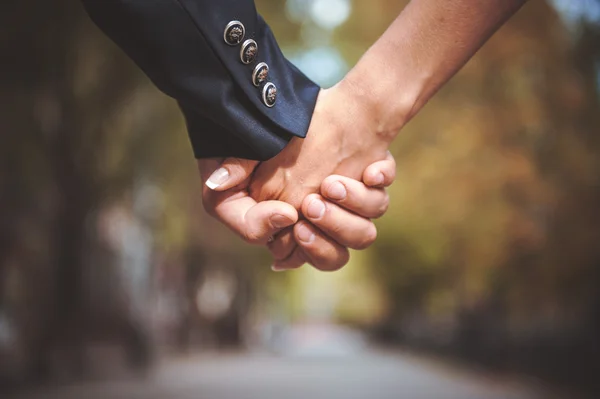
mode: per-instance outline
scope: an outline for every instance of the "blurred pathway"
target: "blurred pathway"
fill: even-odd
[[[480,374],[454,370],[447,366],[399,353],[376,351],[361,345],[358,336],[343,330],[311,328],[296,330],[287,337],[286,347],[295,349],[282,352],[281,356],[258,354],[221,354],[203,355],[166,362],[150,377],[144,381],[118,381],[107,383],[88,383],[53,389],[42,393],[26,396],[30,398],[68,399],[72,398],[99,399],[256,399],[402,399],[550,399],[549,395],[536,393],[530,388],[484,377]],[[329,341],[335,345],[324,345]],[[334,349],[328,353],[326,347]]]

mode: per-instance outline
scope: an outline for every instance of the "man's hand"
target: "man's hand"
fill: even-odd
[[[224,163],[219,159],[208,159],[198,160],[198,165],[203,182],[203,205],[207,213],[219,220],[240,236],[247,242],[253,244],[266,244],[272,237],[283,229],[294,224],[298,219],[298,213],[294,207],[282,201],[271,201],[257,202],[248,194],[248,186],[251,174],[258,164],[258,161],[251,161],[234,158],[228,158]],[[220,189],[224,186],[232,187],[224,191],[214,191]]]
[[[321,91],[306,139],[293,139],[280,154],[268,161],[260,163],[229,158],[209,179],[206,185],[217,192],[213,197],[205,188],[205,202],[209,211],[248,241],[258,243],[269,241],[269,235],[278,237],[269,246],[275,258],[274,270],[282,270],[296,268],[307,262],[322,270],[337,270],[348,262],[348,248],[365,248],[373,242],[376,236],[376,230],[369,218],[382,215],[373,209],[386,209],[389,201],[383,189],[370,189],[361,183],[365,171],[373,175],[372,186],[381,187],[393,180],[395,165],[387,150],[387,142],[375,134],[374,123],[362,108],[360,100],[350,88],[342,83],[331,89]],[[278,236],[276,227],[262,221],[261,229],[247,226],[249,217],[243,216],[246,212],[265,217],[275,217],[269,205],[278,206],[278,212],[286,211],[286,217],[291,218],[293,209],[300,210],[307,220],[299,223],[292,229],[283,230]],[[346,192],[346,197],[335,192],[339,186],[332,183],[340,183]],[[380,171],[366,170],[373,162]],[[334,202],[326,202],[324,198],[340,201],[337,206]],[[243,201],[243,207],[238,206],[236,201]],[[260,223],[256,216],[251,222]],[[261,212],[254,211],[262,204]],[[326,180],[329,175],[339,175]],[[323,198],[318,195],[323,188]],[[249,236],[245,231],[254,232]],[[263,234],[257,236],[259,229]]]
[[[371,189],[360,183],[369,164],[383,160],[379,167],[394,169],[393,159],[387,157],[387,143],[375,134],[374,124],[361,108],[360,100],[342,83],[333,88],[321,91],[306,139],[293,139],[279,155],[262,163],[232,159],[225,160],[220,168],[211,175],[205,185],[218,192],[212,193],[205,187],[204,202],[208,211],[250,242],[263,244],[282,229],[295,223],[298,217],[291,210],[301,210],[307,221],[300,222],[292,229],[284,230],[269,246],[275,258],[274,270],[280,270],[298,267],[307,262],[322,270],[336,270],[348,262],[348,248],[365,248],[373,242],[376,236],[376,228],[368,218],[381,216],[380,210],[387,208],[387,196],[383,190]],[[381,186],[391,182],[380,169],[371,184]],[[275,226],[269,220],[283,215],[286,222]],[[339,201],[339,205],[324,200],[324,198]],[[249,226],[249,222],[260,226]]]

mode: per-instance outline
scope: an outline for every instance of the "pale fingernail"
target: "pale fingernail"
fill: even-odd
[[[383,173],[379,173],[375,178],[374,181],[375,185],[381,185],[383,184],[385,180],[385,175],[384,177]]]
[[[312,243],[315,239],[315,235],[305,224],[301,224],[297,229],[297,236],[299,240],[305,243]]]
[[[306,216],[313,219],[318,219],[322,218],[325,212],[325,205],[321,200],[317,199],[313,199],[309,204],[307,208],[307,214]]]
[[[345,187],[342,183],[338,182],[334,182],[329,186],[328,191],[328,197],[335,200],[342,200],[346,198],[347,194],[346,188]]]
[[[291,269],[282,268],[275,265],[272,265],[271,268],[272,271],[277,272],[282,272],[290,270]]]
[[[294,223],[293,222],[293,221],[289,218],[283,215],[278,214],[271,216],[270,220],[273,227],[278,228],[278,229],[287,227]]]
[[[219,169],[212,173],[208,180],[205,182],[206,186],[213,190],[217,188],[226,182],[229,178],[229,173],[227,169],[223,168],[219,168]]]

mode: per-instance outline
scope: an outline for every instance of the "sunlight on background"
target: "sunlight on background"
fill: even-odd
[[[570,23],[576,23],[580,20],[586,20],[590,22],[596,23],[600,22],[600,3],[594,0],[582,0],[578,1],[566,0],[552,0],[552,2],[560,12],[563,18]]]
[[[5,73],[0,74],[0,119],[7,134],[0,134],[0,382],[25,387],[31,381],[69,381],[100,375],[110,379],[129,369],[144,371],[157,364],[160,372],[141,387],[117,384],[110,389],[129,399],[176,391],[179,397],[235,398],[254,393],[259,397],[345,397],[371,398],[382,392],[394,399],[413,386],[426,397],[537,398],[534,394],[512,395],[503,375],[530,375],[563,387],[598,388],[600,317],[600,211],[600,110],[600,1],[591,0],[531,1],[493,37],[400,134],[391,149],[399,165],[388,214],[376,222],[379,237],[370,250],[353,252],[349,266],[335,273],[320,273],[308,266],[286,273],[272,273],[267,252],[245,244],[204,212],[200,201],[202,188],[180,112],[174,102],[157,91],[127,57],[94,28],[76,0],[39,1],[35,14],[24,1],[0,2],[0,20]],[[400,12],[407,1],[377,0],[256,0],[257,7],[272,28],[286,56],[324,88],[336,85]],[[457,365],[439,359],[457,359],[485,367],[492,376],[459,375]],[[416,359],[399,348],[434,356]],[[100,383],[94,390],[100,398],[107,398]],[[71,385],[73,397],[85,396]]]
[[[341,80],[348,70],[349,66],[336,47],[331,44],[333,31],[349,18],[352,9],[350,0],[287,0],[286,5],[286,14],[290,19],[301,26],[301,42],[294,44],[302,49],[298,51],[286,50],[284,46],[284,51],[293,63],[312,79],[324,87],[329,87]]]
[[[310,16],[317,25],[325,29],[333,30],[345,22],[351,14],[351,9],[350,0],[314,0],[310,6]]]

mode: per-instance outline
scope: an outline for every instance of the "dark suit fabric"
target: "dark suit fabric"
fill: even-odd
[[[281,151],[292,137],[305,137],[314,108],[319,88],[284,57],[269,27],[258,13],[252,0],[81,0],[93,21],[115,42],[119,45],[162,91],[177,100],[184,114],[196,158],[231,156],[259,160],[269,159]],[[254,39],[258,45],[257,58],[252,64],[246,65],[240,61],[240,47],[226,44],[223,37],[226,25],[233,20],[241,21],[245,27],[245,39]],[[264,105],[261,95],[261,88],[253,86],[251,78],[254,67],[260,62],[266,62],[270,67],[268,80],[277,86],[277,102],[271,109]]]

